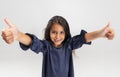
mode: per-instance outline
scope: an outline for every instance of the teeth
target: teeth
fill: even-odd
[[[60,40],[59,39],[55,39],[55,42],[59,42]]]

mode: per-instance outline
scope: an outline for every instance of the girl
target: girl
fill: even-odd
[[[11,23],[9,19],[5,18],[5,23],[10,27],[2,31],[2,36],[6,43],[10,44],[14,42],[14,40],[18,40],[20,43],[20,47],[24,50],[30,49],[36,53],[42,52],[43,54],[43,62],[42,73],[42,77],[74,77],[74,70],[73,65],[72,52],[73,50],[79,48],[84,44],[91,44],[91,40],[92,41],[97,38],[104,37],[109,38],[107,39],[112,40],[114,37],[114,31],[108,26],[110,25],[109,23],[102,29],[88,33],[82,29],[80,34],[73,37],[71,37],[70,31],[68,23],[63,17],[59,16],[53,16],[49,21],[47,26],[45,30],[44,39],[45,40],[42,40],[38,39],[35,35],[27,33],[25,33],[25,34],[19,31],[15,25]]]

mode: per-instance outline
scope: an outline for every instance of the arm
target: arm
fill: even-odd
[[[104,28],[99,30],[88,33],[85,34],[86,42],[89,42],[94,40],[98,38],[104,37],[110,39],[108,40],[112,40],[114,37],[115,36],[114,31],[111,27],[110,29],[110,24],[108,23]]]
[[[17,40],[21,43],[27,46],[29,46],[32,42],[32,38],[29,36],[21,32],[19,32],[19,35],[17,39],[15,40]]]
[[[16,40],[20,42],[25,45],[29,45],[33,42],[32,41],[31,37],[30,37],[27,35],[19,31],[15,25],[11,23],[11,21],[10,20],[6,18],[7,19],[4,19],[5,22],[9,27],[3,31],[2,32],[3,41],[4,39],[6,43],[10,44],[14,42],[14,40]]]

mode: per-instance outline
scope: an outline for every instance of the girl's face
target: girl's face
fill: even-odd
[[[56,47],[60,47],[61,46],[63,41],[64,41],[65,37],[65,33],[64,29],[61,25],[57,24],[53,24],[50,31],[50,38],[53,43],[54,46]]]

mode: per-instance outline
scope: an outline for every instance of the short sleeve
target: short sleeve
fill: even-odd
[[[44,51],[42,50],[46,48],[45,47],[44,40],[39,40],[36,36],[32,34],[26,33],[26,34],[32,38],[32,43],[28,46],[25,45],[21,43],[19,43],[21,48],[24,50],[26,50],[30,49],[36,53],[37,53]]]
[[[71,46],[72,50],[79,48],[84,44],[89,44],[90,46],[91,42],[86,42],[85,35],[87,32],[85,30],[81,30],[80,34],[73,37],[72,36],[71,42]]]

